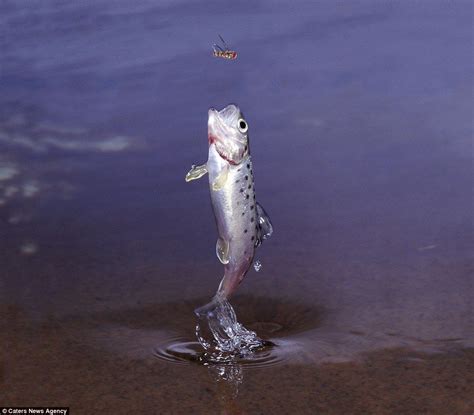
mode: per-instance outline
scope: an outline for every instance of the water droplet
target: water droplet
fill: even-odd
[[[262,267],[262,263],[257,259],[257,261],[256,259],[253,265],[254,265],[254,267],[255,271],[258,272],[260,271]]]

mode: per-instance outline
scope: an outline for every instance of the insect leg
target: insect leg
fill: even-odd
[[[213,50],[216,51],[216,49],[222,52],[224,52],[224,51],[221,47],[216,44],[213,45]]]

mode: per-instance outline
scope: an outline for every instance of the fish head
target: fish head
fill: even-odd
[[[213,108],[209,109],[208,126],[208,135],[209,145],[214,144],[217,152],[221,158],[234,165],[238,165],[246,158],[249,153],[248,128],[248,124],[238,106],[231,104],[220,111]]]

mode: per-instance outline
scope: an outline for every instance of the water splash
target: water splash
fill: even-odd
[[[262,268],[263,265],[262,264],[260,261],[260,260],[256,259],[253,265],[256,272],[259,272]]]
[[[216,297],[208,304],[195,310],[198,320],[196,327],[196,335],[199,342],[206,351],[202,360],[205,362],[217,363],[230,362],[237,358],[247,357],[265,346],[265,342],[259,338],[255,332],[247,329],[241,324],[237,320],[235,312],[231,304],[225,299]]]

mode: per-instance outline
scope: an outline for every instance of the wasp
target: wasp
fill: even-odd
[[[229,48],[223,38],[219,35],[218,35],[221,41],[224,48],[216,44],[213,45],[213,54],[215,57],[219,57],[227,59],[232,60],[236,59],[238,53],[234,51]]]

